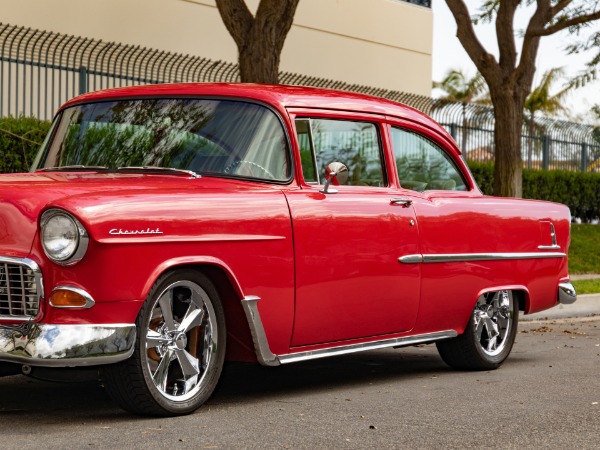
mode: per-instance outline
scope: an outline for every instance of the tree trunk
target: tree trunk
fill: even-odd
[[[513,197],[522,197],[522,171],[521,138],[523,116],[522,103],[514,99],[512,95],[503,92],[494,99],[495,125],[495,157],[493,191],[494,196]]]
[[[244,0],[216,0],[216,4],[224,23],[237,45],[238,49],[240,76],[241,82],[250,82],[266,84],[277,84],[280,55],[287,35],[292,25],[294,16],[299,0],[260,0],[255,16],[252,15]]]
[[[239,58],[240,82],[247,82],[267,84],[278,84],[278,70],[280,59],[280,52],[265,38],[255,37],[251,37],[244,47],[239,48]],[[261,31],[259,31],[256,23],[252,30],[252,35],[261,35]]]

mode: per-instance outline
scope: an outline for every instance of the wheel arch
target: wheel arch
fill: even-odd
[[[225,358],[229,361],[257,361],[256,355],[248,323],[241,302],[244,295],[236,276],[228,265],[220,259],[208,256],[186,257],[172,259],[164,262],[155,269],[145,284],[143,292],[143,298],[147,297],[152,287],[160,277],[166,273],[184,269],[197,271],[208,277],[215,285],[225,313],[225,319],[227,330],[226,354]]]
[[[473,302],[473,307],[481,296],[490,292],[496,292],[506,290],[512,291],[518,302],[519,310],[525,312],[529,310],[530,300],[530,295],[529,290],[526,286],[522,285],[502,285],[498,286],[494,286],[485,288],[479,291]]]

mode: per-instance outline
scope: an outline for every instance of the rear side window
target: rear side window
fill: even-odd
[[[392,143],[400,184],[403,188],[421,192],[428,190],[453,190],[464,191],[468,189],[466,184],[458,168],[444,150],[429,140],[418,134],[396,127],[392,127]]]
[[[377,125],[369,122],[345,120],[323,119],[297,119],[296,125],[304,179],[308,183],[323,184],[326,176],[326,167],[333,162],[340,162],[347,166],[349,175],[346,185],[361,186],[386,186],[386,181],[383,168],[381,147]]]

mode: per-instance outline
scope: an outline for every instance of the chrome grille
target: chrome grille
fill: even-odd
[[[41,276],[37,265],[32,261],[0,257],[0,319],[29,319],[37,316],[39,311],[39,302],[41,287]]]

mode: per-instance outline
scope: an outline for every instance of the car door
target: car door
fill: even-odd
[[[416,333],[464,327],[476,300],[482,292],[499,286],[527,291],[530,299],[535,297],[549,307],[555,302],[557,282],[548,281],[551,274],[559,273],[561,265],[567,265],[560,252],[565,250],[556,245],[555,226],[558,234],[558,223],[553,223],[551,217],[560,217],[561,205],[521,200],[483,196],[471,181],[464,163],[451,148],[426,129],[400,122],[390,127],[390,137],[400,185],[405,192],[412,192],[413,206],[419,226],[421,253],[403,260],[404,265],[422,265],[421,301]],[[561,231],[566,235],[568,224],[561,224]]]
[[[419,253],[419,232],[409,199],[399,198],[397,189],[391,186],[386,171],[389,161],[384,156],[381,126],[376,117],[320,113],[294,115],[301,165],[301,189],[286,192],[291,213],[295,245],[296,285],[295,317],[292,347],[383,335],[408,330],[414,326],[419,306],[420,266],[399,264],[400,255]],[[346,185],[330,186],[327,193],[323,192],[326,166],[332,162],[341,162],[348,167],[349,176]]]

